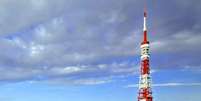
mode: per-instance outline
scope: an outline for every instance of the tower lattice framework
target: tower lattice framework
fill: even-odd
[[[140,75],[139,86],[139,90],[138,101],[153,101],[151,86],[151,79],[150,72],[149,59],[150,55],[149,50],[149,42],[147,38],[147,27],[146,23],[147,17],[147,13],[148,12],[144,11],[144,21],[143,36],[143,40],[141,44],[141,62]]]

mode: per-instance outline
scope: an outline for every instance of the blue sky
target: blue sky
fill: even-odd
[[[139,57],[140,43],[142,38],[144,1],[140,0],[48,0],[0,0],[0,96],[0,100],[5,101],[74,101],[137,101],[140,55]],[[199,55],[201,39],[201,15],[200,10],[201,1],[195,0],[188,1],[180,0],[171,0],[165,1],[147,0],[148,18],[148,30],[151,49],[151,60],[153,95],[155,101],[197,101],[201,100],[201,55]]]

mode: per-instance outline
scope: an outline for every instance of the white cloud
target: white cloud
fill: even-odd
[[[90,79],[87,79],[83,80],[77,80],[73,83],[77,84],[81,85],[79,84],[86,85],[92,85],[103,84],[112,82],[112,80],[106,79],[107,80],[102,79],[104,80]]]
[[[83,79],[85,78],[79,79],[75,79],[73,80],[69,78],[70,79],[66,78],[55,78],[57,79],[52,79],[41,81],[44,83],[54,84],[65,85],[95,85],[109,83],[114,82],[113,78],[89,78]]]
[[[62,68],[56,67],[50,69],[52,70],[50,70],[52,74],[62,75],[63,74],[70,74],[79,72],[84,71],[84,68],[83,68],[76,66],[67,66],[69,67]]]
[[[182,86],[201,86],[201,83],[162,83],[160,84],[152,84],[153,87],[169,87]],[[134,88],[138,87],[138,84],[133,84],[125,86],[125,88],[129,88],[134,87]]]
[[[34,43],[32,43],[30,47],[30,56],[34,57],[40,55],[40,53],[44,51],[44,46],[40,45],[34,45]]]

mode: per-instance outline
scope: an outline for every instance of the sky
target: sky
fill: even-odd
[[[147,0],[146,2],[142,0],[0,0],[0,94],[0,101],[95,101],[137,101],[138,86],[139,78],[140,56],[140,45],[142,38],[143,28],[143,15],[144,5],[147,5],[148,17],[148,38],[150,42],[151,54],[150,61],[152,81],[152,87],[154,101],[197,101],[201,100],[201,47],[199,47],[201,43],[201,15],[200,11],[201,7],[201,1],[197,0]]]

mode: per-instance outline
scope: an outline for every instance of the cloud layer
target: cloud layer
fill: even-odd
[[[139,46],[142,30],[142,19],[143,4],[141,1],[133,0],[119,0],[117,3],[116,0],[103,0],[99,1],[91,0],[60,0],[56,1],[44,0],[23,0],[19,1],[5,0],[0,0],[0,50],[0,81],[5,82],[31,81],[66,82],[75,82],[75,84],[97,84],[111,81],[112,79],[116,77],[134,74],[138,71],[138,62],[135,57],[139,56]],[[162,69],[160,68],[170,69],[174,67],[182,68],[189,67],[193,69],[201,66],[200,62],[201,56],[198,55],[201,50],[199,46],[201,35],[201,23],[199,11],[201,2],[192,1],[172,0],[170,1],[157,1],[149,2],[149,21],[150,37],[153,56],[153,69]],[[168,5],[172,5],[171,9]],[[173,62],[168,62],[173,59]]]

